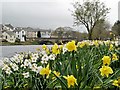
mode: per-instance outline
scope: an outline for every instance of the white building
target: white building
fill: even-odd
[[[38,29],[34,29],[30,27],[26,27],[28,28],[22,28],[25,30],[26,34],[26,38],[37,38],[38,31],[36,30]]]
[[[40,32],[41,34],[41,38],[50,38],[51,36],[51,32],[53,31],[49,30],[42,30],[41,28]]]
[[[48,29],[49,30],[36,28],[26,27],[28,28],[23,28],[26,32],[26,38],[50,38],[51,36],[51,31],[52,30]],[[39,34],[40,34],[40,35],[39,36]]]
[[[2,25],[3,31],[14,31],[16,29],[10,24],[4,24]]]
[[[2,33],[2,40],[5,40],[11,43],[14,43],[16,39],[15,33],[11,31],[6,31]]]
[[[2,42],[2,24],[0,24],[0,42]]]
[[[17,27],[14,31],[16,35],[16,38],[20,40],[21,42],[25,42],[26,37],[26,33],[24,29],[19,27]]]

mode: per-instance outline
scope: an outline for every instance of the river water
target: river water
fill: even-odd
[[[0,59],[4,57],[10,57],[14,55],[16,54],[14,53],[26,52],[30,52],[28,51],[35,52],[36,50],[36,48],[40,48],[41,50],[41,45],[18,45],[16,46],[0,46]],[[51,45],[48,45],[48,47],[51,47]]]

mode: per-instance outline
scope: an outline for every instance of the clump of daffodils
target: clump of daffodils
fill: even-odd
[[[11,68],[7,65],[5,63],[2,69],[3,71],[4,69],[5,73],[10,75],[12,72]]]
[[[102,76],[104,76],[108,77],[110,75],[108,74],[113,74],[113,71],[111,67],[109,67],[109,66],[111,62],[111,58],[109,56],[105,56],[101,59],[103,60],[103,64],[102,68],[99,69],[101,73]]]
[[[29,72],[28,72],[21,74],[25,77],[23,78],[28,78],[29,76]]]
[[[102,68],[99,69],[101,73],[102,76],[104,76],[108,77],[110,75],[108,74],[113,74],[113,71],[111,67],[108,66],[111,64],[111,60],[119,60],[118,59],[118,58],[116,54],[112,54],[112,57],[108,56],[103,56],[102,61],[103,59],[103,64]],[[113,47],[114,46],[111,46],[111,51]],[[111,59],[111,58],[112,58],[113,59]]]
[[[45,63],[46,65],[49,59],[48,55],[46,54],[44,55],[43,55],[41,59],[41,63],[44,64]]]
[[[13,57],[8,58],[4,58],[0,64],[1,64],[2,70],[2,74],[4,75],[0,75],[1,76],[3,76],[4,83],[3,87],[7,88],[12,87],[18,87],[22,88],[31,86],[30,88],[37,90],[37,89],[42,90],[46,89],[47,88],[53,88],[54,86],[54,89],[59,88],[57,87],[69,89],[68,88],[82,89],[90,87],[97,89],[97,88],[101,88],[101,86],[109,87],[110,84],[115,86],[120,87],[120,78],[116,78],[116,74],[118,77],[120,71],[117,69],[120,69],[113,66],[113,65],[119,62],[119,53],[118,53],[113,49],[115,49],[114,44],[109,41],[107,41],[93,40],[95,41],[87,40],[79,42],[78,43],[73,40],[65,44],[59,45],[56,43],[50,48],[46,46],[48,45],[43,44],[41,48],[37,48],[37,52],[27,52],[29,53],[24,52],[20,53],[16,53]],[[15,84],[16,85],[12,86],[14,82]],[[100,72],[99,73],[99,74],[96,73]],[[108,81],[107,83],[105,82]],[[85,83],[87,82],[88,84]]]
[[[17,65],[14,63],[10,63],[11,68],[15,71],[17,71],[19,69],[18,65]]]

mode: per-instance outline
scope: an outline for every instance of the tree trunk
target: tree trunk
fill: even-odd
[[[92,32],[89,32],[88,35],[88,39],[91,40],[92,40]]]

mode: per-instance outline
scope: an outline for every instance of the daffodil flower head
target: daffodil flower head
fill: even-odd
[[[118,58],[116,54],[112,54],[112,60],[118,60]]]
[[[49,68],[49,63],[46,68],[42,68],[40,72],[40,74],[44,76],[44,75],[48,75],[47,76],[48,79],[50,72],[51,74],[51,70]]]
[[[113,72],[112,68],[108,66],[101,66],[103,67],[99,69],[101,73],[102,76],[104,76],[108,77],[110,73],[111,75]]]
[[[117,79],[119,80],[114,80],[112,84],[112,85],[116,86],[120,88],[120,78]]]
[[[63,45],[60,45],[60,50],[64,49],[63,48]]]
[[[52,53],[58,55],[56,54],[60,54],[60,50],[57,44],[55,43],[52,48]]]
[[[113,44],[110,44],[109,50],[111,51],[111,49],[112,51],[114,47]]]
[[[21,74],[25,77],[23,78],[28,78],[29,76],[29,72],[28,72]]]
[[[105,56],[101,59],[103,60],[103,65],[110,65],[111,59],[109,56]]]
[[[67,43],[66,45],[66,49],[67,47],[68,51],[72,52],[70,51],[76,51],[77,49],[75,43],[75,41],[73,39],[72,41]]]
[[[50,52],[48,48],[45,50],[48,55]]]
[[[42,46],[43,51],[44,50],[48,49],[47,48],[47,47],[44,43]]]
[[[99,45],[98,41],[96,40],[95,39],[94,44],[97,48]]]
[[[53,72],[55,75],[55,76],[59,77],[60,76],[60,72],[53,71]],[[53,79],[57,78],[55,77],[51,78]]]
[[[78,42],[77,45],[78,47],[82,48],[87,44],[84,42]]]
[[[75,84],[78,85],[77,83],[77,79],[72,75],[68,76],[70,75],[66,76],[68,77],[64,76],[62,77],[65,78],[67,80],[68,88],[70,88],[70,86],[74,86]]]

